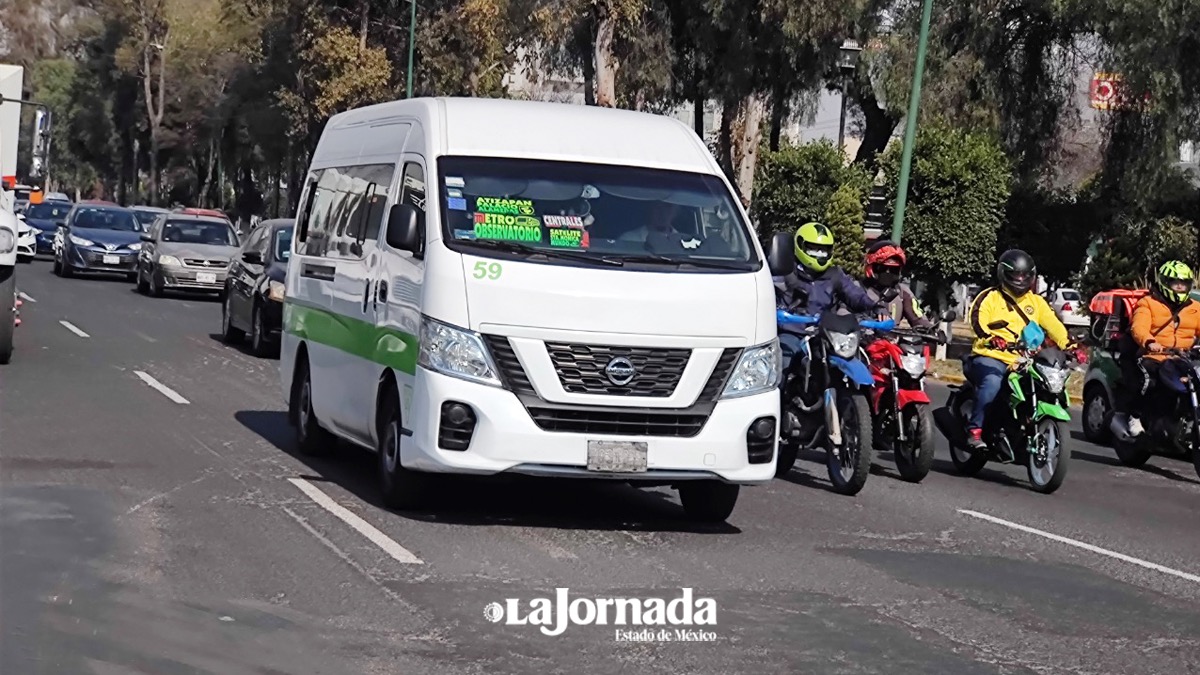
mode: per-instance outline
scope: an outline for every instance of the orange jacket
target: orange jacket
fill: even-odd
[[[1184,350],[1191,348],[1200,334],[1200,303],[1190,299],[1174,316],[1167,304],[1150,294],[1138,301],[1133,314],[1131,326],[1131,333],[1137,344],[1144,349],[1152,342],[1157,343],[1165,348]],[[1147,357],[1162,361],[1168,357],[1164,354],[1152,354]]]

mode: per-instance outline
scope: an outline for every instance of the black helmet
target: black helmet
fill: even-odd
[[[1017,249],[1010,249],[1001,255],[998,262],[996,273],[999,285],[1013,296],[1018,297],[1031,290],[1037,277],[1037,270],[1033,258],[1024,251]]]

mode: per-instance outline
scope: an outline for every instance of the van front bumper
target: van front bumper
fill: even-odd
[[[779,396],[777,391],[716,402],[698,432],[689,437],[666,435],[633,435],[546,430],[538,425],[521,399],[511,391],[454,378],[417,367],[414,390],[425,395],[414,396],[406,425],[410,434],[402,445],[402,463],[414,471],[488,475],[506,472],[542,476],[670,482],[707,479],[749,485],[766,483],[774,478],[778,447],[777,432],[771,434],[769,460],[760,453],[752,464],[747,432],[756,421],[768,417],[778,429]],[[588,471],[588,441],[639,441],[647,444],[646,472],[616,474]],[[451,450],[439,446],[444,402],[467,404],[476,418],[466,450]],[[687,416],[683,411],[662,411],[664,417],[651,423],[661,430]],[[628,408],[629,419],[644,418],[645,408]],[[567,412],[566,417],[587,413],[584,409]]]

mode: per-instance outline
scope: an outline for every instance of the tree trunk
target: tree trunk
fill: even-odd
[[[745,209],[750,209],[755,174],[762,134],[762,126],[766,105],[766,95],[756,93],[746,96],[740,104],[737,122],[734,128],[732,155],[735,171],[734,182]]]
[[[696,134],[703,140],[705,135],[704,123],[705,107],[705,102],[701,96],[697,95],[693,100],[694,109],[693,110],[693,123]]]
[[[216,150],[214,141],[210,138],[210,145],[207,166],[205,171],[204,178],[200,192],[200,202],[203,207],[208,207],[208,197],[212,182],[212,178],[217,150]]]
[[[360,39],[359,51],[362,53],[366,51],[367,43],[369,20],[369,4],[368,0],[363,0],[361,6],[361,16]]]
[[[596,104],[603,107],[616,107],[615,80],[618,66],[614,53],[614,46],[616,26],[616,18],[611,7],[600,5],[599,10],[600,14],[597,19],[595,38],[593,47],[595,67],[596,85]]]
[[[733,129],[734,121],[737,115],[737,101],[733,99],[726,99],[723,104],[718,135],[718,161],[730,182],[736,181],[733,158]]]
[[[596,82],[594,61],[590,58],[584,58],[582,66],[584,81],[584,94],[585,104],[593,106],[597,104],[595,92]]]
[[[778,91],[771,105],[771,120],[769,142],[769,147],[772,152],[777,152],[780,148],[782,127],[787,115],[787,102]]]
[[[869,169],[875,168],[879,154],[885,149],[901,119],[881,108],[869,84],[848,87],[848,91],[854,94],[864,115],[865,124],[862,141],[855,158],[853,162]]]

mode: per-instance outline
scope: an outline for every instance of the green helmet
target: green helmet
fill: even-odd
[[[794,240],[794,251],[797,261],[805,267],[815,272],[822,272],[826,270],[832,265],[834,240],[832,232],[828,227],[816,222],[807,222],[797,230]]]
[[[1192,270],[1186,263],[1176,260],[1165,262],[1157,271],[1156,282],[1157,289],[1164,298],[1173,303],[1181,305],[1187,302],[1194,282],[1194,274]],[[1173,282],[1183,282],[1187,283],[1187,289],[1181,292],[1173,290],[1169,285]]]

